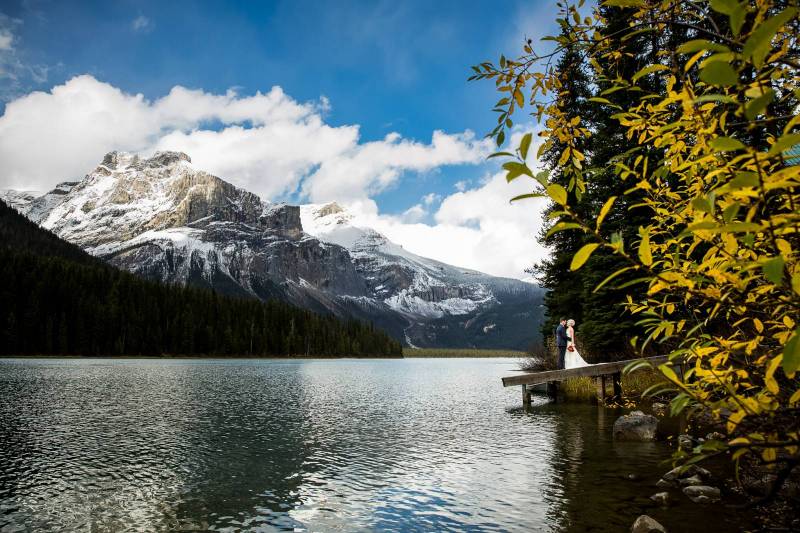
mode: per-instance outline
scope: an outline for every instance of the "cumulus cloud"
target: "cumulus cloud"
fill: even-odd
[[[408,211],[399,217],[379,214],[370,205],[350,207],[357,211],[356,223],[375,228],[413,253],[448,263],[497,275],[518,278],[525,277],[524,269],[546,256],[548,251],[535,240],[541,229],[546,200],[538,199],[512,203],[508,200],[517,195],[533,191],[533,182],[519,179],[508,185],[503,172],[488,177],[477,187],[453,194],[445,198],[434,215],[435,224],[424,224],[409,218]]]
[[[489,149],[488,143],[469,132],[453,134],[435,131],[429,144],[402,138],[396,132],[379,141],[361,142],[358,125],[331,126],[324,122],[323,115],[330,105],[326,98],[316,103],[299,103],[277,88],[250,96],[239,96],[233,90],[221,95],[177,86],[166,95],[150,102],[140,94],[130,94],[85,74],[53,88],[50,92],[33,92],[8,103],[5,114],[0,119],[0,157],[5,163],[0,187],[45,189],[60,180],[78,177],[94,167],[108,150],[126,150],[145,154],[164,149],[180,150],[190,154],[197,166],[270,199],[298,191],[313,201],[357,201],[393,185],[405,171],[428,171],[442,165],[480,162]],[[212,129],[209,124],[223,125]]]
[[[465,180],[456,184],[456,192],[444,198],[431,192],[399,216],[381,214],[373,196],[396,185],[405,174],[430,172],[446,165],[481,164],[493,148],[489,140],[476,138],[472,132],[450,133],[434,130],[429,141],[407,139],[394,132],[379,140],[362,141],[358,125],[330,126],[323,118],[331,103],[324,97],[317,102],[299,103],[276,86],[267,92],[244,97],[231,90],[221,95],[177,86],[160,99],[148,100],[140,94],[131,94],[84,74],[44,92],[33,92],[9,102],[0,120],[0,158],[3,162],[0,188],[47,190],[60,181],[79,178],[95,167],[107,151],[120,150],[149,154],[157,150],[179,150],[190,154],[196,167],[214,173],[235,184],[272,200],[294,194],[313,202],[339,201],[357,214],[359,218],[413,252],[442,261],[495,274],[520,277],[524,268],[545,253],[533,239],[541,221],[536,205],[509,205],[508,199],[526,188],[520,179],[509,187],[500,173],[474,186]],[[433,215],[434,224],[422,223]]]

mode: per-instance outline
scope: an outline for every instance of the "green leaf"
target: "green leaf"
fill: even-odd
[[[719,61],[715,61],[707,64],[700,73],[700,79],[705,82],[711,85],[724,86],[732,86],[737,84],[738,80],[738,75],[734,69],[727,63]]]
[[[751,57],[755,66],[759,69],[763,64],[765,59],[771,49],[771,41],[780,28],[792,19],[797,12],[796,8],[791,7],[784,10],[777,15],[768,19],[759,25],[751,34],[745,43],[742,53],[746,58]]]
[[[523,160],[527,159],[528,151],[531,143],[532,137],[532,133],[528,133],[523,136],[519,146],[520,155]]]
[[[748,187],[759,187],[758,175],[754,172],[737,172],[735,177],[726,185],[732,189],[738,189]]]
[[[571,229],[582,229],[581,224],[566,222],[559,222],[547,231],[546,237],[548,237],[555,233],[566,230]]]
[[[723,211],[723,221],[728,223],[735,219],[741,206],[740,202],[734,202],[726,207]]]
[[[706,198],[702,197],[697,197],[699,198],[694,198],[691,202],[692,207],[697,210],[710,214],[712,214],[713,210],[711,203]]]
[[[513,202],[524,199],[535,198],[539,198],[544,196],[543,194],[539,193],[526,193],[528,194],[524,194],[516,196],[510,199],[509,202]]]
[[[741,142],[736,139],[729,137],[715,137],[710,143],[711,147],[717,151],[724,152],[746,149],[746,146]]]
[[[518,177],[522,175],[526,175],[532,177],[533,175],[529,168],[524,163],[520,163],[515,161],[510,161],[503,164],[502,168],[508,172],[506,176],[507,182],[510,182]]]
[[[780,284],[782,279],[785,261],[782,256],[777,256],[768,260],[762,264],[762,269],[766,278],[772,283],[777,285]]]
[[[599,243],[590,243],[583,246],[573,257],[570,266],[570,270],[573,271],[578,270],[589,258],[594,250],[599,247]]]
[[[640,228],[641,239],[638,251],[638,256],[642,263],[646,266],[652,265],[653,261],[651,251],[649,236],[649,230],[644,228]]]
[[[736,99],[730,96],[718,94],[707,94],[696,98],[692,101],[696,104],[710,101],[714,101],[722,103],[737,103]]]
[[[487,159],[504,156],[507,157],[512,157],[515,155],[509,152],[496,152],[486,157],[488,158]]]
[[[606,277],[603,281],[594,288],[592,292],[595,293],[608,283],[617,277],[626,272],[634,269],[637,267],[626,267],[616,271],[610,275]]]
[[[722,52],[730,52],[729,48],[723,45],[702,39],[697,39],[695,40],[691,40],[684,43],[677,48],[677,52],[683,54],[691,54],[703,50]]]
[[[745,115],[748,120],[754,120],[773,100],[775,96],[775,91],[771,89],[767,89],[764,94],[748,102],[745,107]]]
[[[501,146],[503,144],[505,139],[505,135],[504,131],[500,131],[497,136],[496,141],[497,146]]]
[[[711,5],[712,9],[720,13],[728,15],[733,32],[735,36],[738,35],[744,22],[747,11],[746,7],[747,2],[740,3],[735,0],[711,0]]]
[[[533,178],[545,188],[547,187],[548,183],[549,172],[548,170],[544,170],[539,172]]]
[[[560,185],[556,184],[549,184],[546,189],[548,194],[557,204],[562,205],[566,205],[567,201],[567,193],[565,189]]]
[[[657,71],[664,70],[668,70],[667,66],[660,64],[654,64],[643,68],[633,75],[631,79],[632,82],[635,82],[642,77]]]
[[[782,365],[784,371],[790,379],[794,378],[794,375],[800,367],[800,327],[798,327],[793,334],[784,347]]]
[[[612,207],[617,197],[618,196],[613,196],[608,198],[601,209],[598,216],[596,223],[596,229],[599,229],[604,219]]]

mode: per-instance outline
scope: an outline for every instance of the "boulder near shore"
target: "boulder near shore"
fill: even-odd
[[[615,421],[613,427],[613,439],[623,441],[652,441],[656,440],[656,433],[658,422],[657,418],[651,415],[647,415],[641,411],[634,411],[629,414],[622,416]]]

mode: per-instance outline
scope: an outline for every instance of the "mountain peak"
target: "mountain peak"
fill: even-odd
[[[182,161],[191,163],[191,159],[189,155],[183,152],[177,151],[157,151],[151,158],[141,159],[139,155],[121,151],[111,151],[104,156],[101,165],[111,170],[116,170],[128,167],[132,167],[136,169],[166,167]]]

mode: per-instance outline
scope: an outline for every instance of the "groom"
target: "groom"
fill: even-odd
[[[569,338],[566,329],[566,318],[561,318],[556,329],[556,344],[558,351],[558,369],[565,369],[565,355]]]

